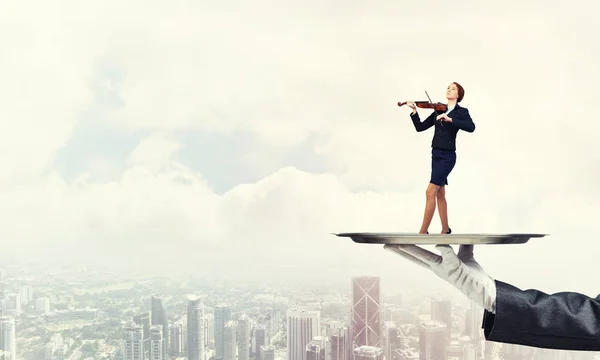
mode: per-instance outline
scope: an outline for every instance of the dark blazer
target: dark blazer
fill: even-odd
[[[421,123],[418,111],[415,115],[411,112],[410,116],[417,132],[421,132],[426,130],[435,125],[435,130],[432,142],[432,147],[456,151],[456,135],[459,130],[463,130],[469,132],[474,132],[475,126],[470,116],[468,109],[460,106],[456,104],[454,109],[446,115],[452,119],[452,122],[447,122],[437,121],[436,117],[442,113],[433,112]]]
[[[500,281],[496,281],[497,293],[495,315],[486,310],[484,312],[482,326],[486,340],[552,349],[600,351],[600,296],[593,298],[575,292],[561,292],[553,294],[547,294],[537,290],[531,289],[523,291],[511,285]]]

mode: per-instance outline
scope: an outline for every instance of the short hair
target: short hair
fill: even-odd
[[[464,97],[465,91],[463,87],[458,83],[457,82],[453,82],[453,84],[455,84],[457,88],[458,94],[457,102],[461,102],[461,101]]]

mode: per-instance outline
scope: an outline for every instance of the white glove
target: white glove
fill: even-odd
[[[436,245],[436,249],[440,250],[441,256],[435,254],[416,245],[403,244],[401,245],[384,245],[384,249],[394,252],[414,262],[419,265],[431,270],[439,277],[443,279],[461,291],[464,295],[492,313],[495,313],[496,303],[496,291],[495,280],[485,272],[482,268],[475,260],[473,256],[473,245],[460,245],[458,256],[450,245]]]

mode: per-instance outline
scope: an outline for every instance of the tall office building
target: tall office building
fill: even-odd
[[[170,353],[175,355],[179,355],[183,354],[184,350],[183,329],[183,323],[178,322],[170,326],[170,331],[169,335],[170,345]]]
[[[204,305],[199,297],[188,296],[187,319],[187,356],[188,360],[205,360],[205,332],[204,325],[205,327],[204,314]]]
[[[225,325],[228,321],[232,320],[232,309],[230,305],[222,304],[215,307],[214,311],[215,343],[215,360],[223,360],[224,342],[224,329]]]
[[[249,360],[250,356],[250,331],[251,327],[250,320],[246,314],[244,314],[238,319],[237,328],[237,336],[238,360]]]
[[[351,281],[352,287],[352,335],[353,347],[368,346],[381,347],[380,300],[380,278],[372,276],[360,276],[358,277],[353,277]]]
[[[139,325],[135,325],[133,322],[124,328],[123,349],[123,360],[143,360],[144,354],[143,328]]]
[[[383,346],[384,356],[386,360],[392,360],[394,356],[396,349],[401,348],[401,342],[398,336],[398,329],[393,321],[385,321],[383,324]]]
[[[479,347],[479,344],[482,337],[481,334],[481,324],[483,316],[483,310],[475,301],[471,300],[470,303],[470,308],[466,310],[465,323],[465,335],[470,337],[471,341]]]
[[[168,318],[166,310],[163,299],[161,295],[151,295],[151,324],[161,326],[164,346],[163,352],[164,356],[164,359],[168,359],[169,339],[169,329]]]
[[[297,310],[289,309],[286,314],[287,322],[287,360],[307,360],[306,355],[306,346],[311,342],[314,337],[319,335],[320,327],[320,312],[315,310]]]
[[[433,300],[431,303],[431,320],[438,321],[446,325],[446,337],[447,341],[446,344],[448,345],[450,344],[452,323],[451,316],[451,301],[447,299],[445,300]]]
[[[373,346],[361,346],[353,349],[353,360],[383,360],[384,355],[382,348]]]
[[[258,351],[258,354],[260,354],[260,358],[264,360],[275,360],[275,347],[272,345],[262,345]]]
[[[270,345],[268,340],[267,333],[266,329],[261,325],[253,328],[251,338],[251,352],[255,359],[256,360],[263,360],[261,351],[260,350],[262,346]]]
[[[446,338],[447,326],[442,322],[431,320],[424,321],[419,324],[419,360],[447,360],[447,345]]]
[[[33,300],[33,290],[31,285],[29,284],[24,284],[20,289],[20,301],[22,305],[26,305],[27,304]]]
[[[223,360],[236,360],[236,351],[237,347],[236,332],[236,323],[231,320],[225,323],[223,330]]]
[[[309,343],[306,347],[306,356],[307,360],[331,360],[331,349],[329,339],[325,336],[315,336]]]
[[[142,335],[144,346],[144,350],[143,359],[146,360],[150,358],[150,326],[151,328],[150,313],[146,312],[137,315],[133,317],[133,322],[137,325],[142,327]]]
[[[204,314],[205,324],[205,333],[206,335],[205,340],[205,344],[207,347],[211,339],[213,342],[215,338],[215,317],[214,312],[210,313],[206,312],[206,308]]]
[[[352,353],[351,342],[350,329],[345,326],[330,328],[331,359],[332,360],[352,360]]]
[[[165,351],[165,341],[162,335],[163,331],[162,326],[158,325],[152,325],[150,329],[150,360],[164,360],[165,358],[164,349]]]
[[[16,342],[15,325],[15,321],[13,317],[0,317],[0,353],[2,353],[0,360],[16,360]]]
[[[267,322],[266,326],[268,331],[268,334],[270,334],[270,337],[275,336],[276,333],[280,331],[281,327],[281,313],[279,309],[271,309],[269,313],[266,318]]]

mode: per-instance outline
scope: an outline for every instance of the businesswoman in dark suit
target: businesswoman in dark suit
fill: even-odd
[[[440,114],[435,111],[422,122],[413,101],[408,101],[407,105],[413,110],[410,116],[417,132],[422,132],[434,126],[435,130],[432,142],[432,158],[430,182],[426,190],[426,203],[423,221],[419,234],[428,234],[428,230],[436,208],[436,202],[442,226],[442,234],[450,234],[451,230],[448,223],[447,202],[445,196],[445,185],[448,185],[448,177],[456,163],[456,136],[459,129],[473,133],[476,127],[470,116],[468,109],[457,105],[463,99],[465,91],[460,84],[453,82],[448,86],[446,94],[448,111]]]

